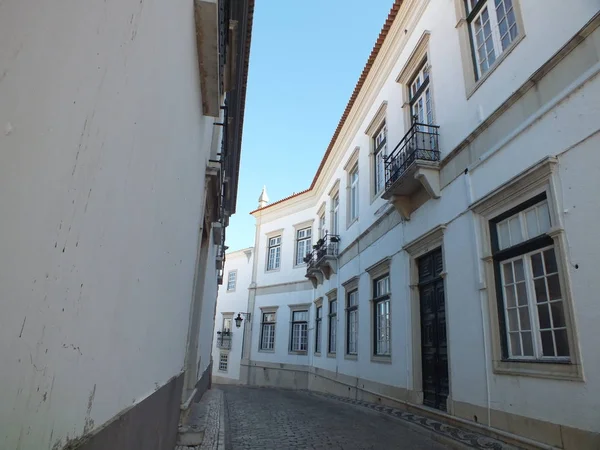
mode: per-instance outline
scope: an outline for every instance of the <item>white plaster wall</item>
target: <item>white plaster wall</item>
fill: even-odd
[[[592,75],[586,83],[559,101],[557,105],[469,170],[470,188],[464,174],[443,189],[441,198],[427,202],[411,215],[410,221],[400,224],[341,268],[338,273],[312,291],[256,296],[251,360],[310,365],[399,387],[413,388],[412,345],[410,291],[408,286],[409,260],[401,248],[439,224],[446,224],[444,243],[451,394],[452,399],[485,407],[489,405],[493,409],[598,432],[600,395],[600,364],[595,327],[599,317],[593,302],[598,288],[593,271],[600,247],[590,236],[598,215],[596,196],[600,171],[598,124],[600,119],[600,78]],[[570,273],[577,326],[586,382],[575,382],[486,374],[486,362],[490,366],[489,336],[484,336],[483,325],[487,325],[487,299],[482,292],[478,269],[482,252],[475,241],[473,215],[468,209],[470,205],[547,155],[558,155],[565,228],[569,241]],[[468,100],[466,96],[453,0],[431,2],[403,49],[389,73],[383,86],[372,98],[365,114],[334,158],[338,162],[317,192],[303,194],[300,200],[290,201],[261,213],[258,277],[258,287],[305,279],[305,270],[291,269],[284,253],[281,271],[263,277],[266,244],[262,239],[270,231],[284,227],[284,252],[287,244],[291,256],[294,223],[314,218],[313,234],[318,234],[317,209],[326,201],[326,228],[330,229],[330,188],[340,179],[340,252],[373,224],[383,212],[385,201],[377,199],[371,203],[369,159],[370,143],[364,132],[383,101],[387,101],[388,146],[392,149],[405,133],[400,86],[395,81],[423,32],[430,30],[430,57],[436,121],[440,126],[442,153],[449,152],[579,30],[598,10],[597,0],[583,0],[574,5],[554,0],[543,3],[520,1],[526,36]],[[364,269],[387,256],[391,256],[392,310],[392,365],[370,363],[370,280]],[[322,355],[314,356],[314,304],[311,308],[310,349],[308,356],[289,355],[289,304],[310,302],[323,296]],[[341,283],[359,274],[359,354],[357,362],[344,359],[344,292]],[[343,168],[355,147],[359,147],[360,201],[358,221],[346,229],[347,175]],[[256,352],[260,331],[260,306],[279,306],[275,353]],[[338,287],[338,337],[336,358],[327,358],[327,292]]]
[[[598,432],[600,420],[599,400],[600,364],[597,354],[596,320],[598,315],[592,299],[599,286],[596,278],[589,271],[596,262],[600,247],[590,235],[599,212],[594,199],[600,173],[600,160],[597,150],[600,144],[598,132],[600,78],[596,77],[504,148],[472,172],[473,189],[476,199],[548,154],[559,156],[560,197],[563,205],[562,215],[569,246],[570,273],[577,327],[585,375],[585,383],[559,381],[522,377],[495,376],[491,386],[492,408]],[[454,377],[453,389],[457,399],[471,397],[478,384],[474,382],[469,383],[465,373]],[[466,298],[448,291],[448,298]],[[577,140],[583,143],[572,146]],[[471,332],[479,333],[474,326]],[[464,358],[476,359],[465,354]],[[447,243],[454,241],[448,236]],[[576,263],[581,269],[574,269]],[[472,402],[477,403],[474,395]]]
[[[210,242],[207,261],[207,266],[204,270],[205,279],[204,284],[200,321],[197,359],[198,375],[199,379],[210,365],[215,333],[215,322],[218,286],[217,279],[216,260],[218,245],[213,238],[213,234],[211,231],[209,240]]]
[[[247,322],[246,318],[242,315],[245,319],[240,328],[235,328],[235,322],[232,323],[231,347],[229,351],[228,368],[227,372],[219,370],[219,360],[222,350],[216,347],[216,332],[222,330],[223,313],[233,313],[233,319],[241,312],[248,312],[248,289],[252,279],[253,248],[227,253],[224,269],[224,281],[218,292],[213,346],[212,353],[214,362],[212,372],[213,376],[239,381],[240,375],[240,364],[242,353],[244,327]],[[227,291],[228,272],[237,270],[237,278],[235,290]],[[250,259],[245,252],[250,252]]]
[[[277,284],[298,280],[303,280],[306,272],[306,264],[295,266],[296,238],[294,225],[305,223],[314,219],[314,212],[309,209],[291,213],[267,222],[260,227],[259,240],[256,244],[257,264],[257,282],[258,286]],[[279,269],[267,271],[267,262],[268,234],[281,229],[281,257]],[[312,226],[313,244],[315,243],[318,237],[318,223],[313,222],[310,226]]]
[[[309,313],[309,341],[314,340],[313,332],[314,326],[314,312],[312,303],[314,298],[313,290],[303,291],[256,295],[254,313],[252,319],[251,359],[254,361],[261,361],[303,365],[307,365],[309,361],[308,353],[304,355],[290,353],[290,336],[291,310],[289,305],[305,304],[312,304],[308,307]],[[262,316],[260,310],[265,307],[278,307],[276,311],[275,344],[275,351],[264,351],[259,349],[261,329],[261,324]]]
[[[197,194],[204,191],[204,169],[210,145],[212,121],[202,117],[192,3],[186,1],[92,0],[85,3],[65,0],[51,3],[28,0],[6,0],[0,3],[0,286],[3,309],[0,319],[0,448],[34,450],[62,444],[92,428],[100,426],[116,414],[146,397],[183,369],[198,233],[203,205]]]

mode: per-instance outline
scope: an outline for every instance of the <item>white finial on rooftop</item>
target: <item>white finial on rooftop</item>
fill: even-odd
[[[266,185],[265,187],[264,185],[260,196],[258,202],[258,208],[264,208],[269,202],[269,200],[266,189]]]

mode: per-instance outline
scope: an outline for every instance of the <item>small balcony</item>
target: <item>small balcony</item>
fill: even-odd
[[[410,129],[390,154],[385,159],[385,190],[381,198],[391,201],[404,219],[408,220],[413,212],[430,198],[440,198],[439,167],[440,156],[439,145],[439,126],[418,123],[414,123]]]
[[[337,265],[338,247],[340,239],[337,235],[326,234],[323,238],[319,239],[313,247],[313,251],[303,259],[307,264],[307,272],[305,276],[310,280],[315,288],[318,284],[322,284],[324,278],[329,279],[332,273],[337,273]]]
[[[217,347],[221,349],[231,349],[231,332],[229,331],[218,331],[217,334]]]

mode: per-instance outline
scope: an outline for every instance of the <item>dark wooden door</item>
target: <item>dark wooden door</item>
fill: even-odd
[[[443,268],[442,250],[440,248],[418,259],[420,303],[421,323],[422,368],[424,405],[439,409],[446,410],[446,402],[449,391],[448,358],[447,347],[444,283],[441,275]]]

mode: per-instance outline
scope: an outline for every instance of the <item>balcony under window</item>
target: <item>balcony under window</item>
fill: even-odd
[[[318,284],[322,284],[324,278],[329,279],[332,273],[337,273],[337,260],[339,240],[339,236],[326,233],[313,247],[313,251],[306,256],[304,260],[307,264],[307,272],[305,276],[310,280],[315,288]]]
[[[385,159],[385,190],[381,197],[391,201],[405,220],[410,219],[410,214],[431,198],[440,198],[439,167],[440,156],[439,147],[439,126],[420,123],[414,123],[410,129],[390,154]]]
[[[229,331],[218,331],[217,334],[217,348],[224,349],[231,349],[231,332]]]

